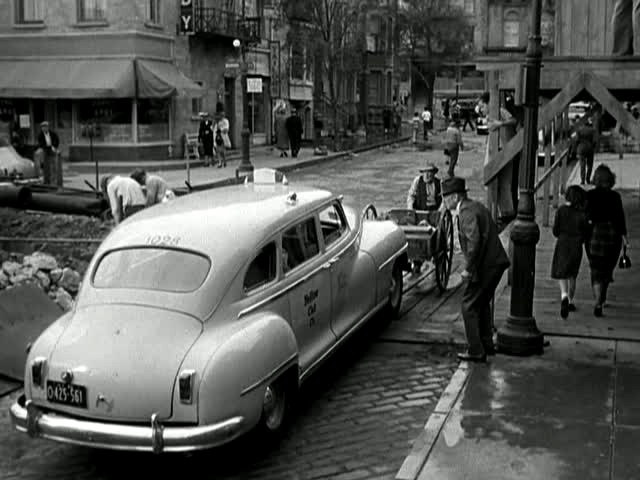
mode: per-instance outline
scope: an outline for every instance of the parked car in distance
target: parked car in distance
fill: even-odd
[[[401,228],[391,221],[374,221],[342,204],[341,197],[328,191],[286,185],[286,177],[272,170],[255,170],[253,182],[189,194],[139,212],[115,228],[98,249],[85,274],[74,308],[49,326],[31,346],[25,369],[24,394],[11,406],[10,415],[16,430],[57,441],[98,448],[161,452],[181,452],[215,447],[256,428],[268,436],[278,435],[286,424],[300,384],[357,330],[378,313],[387,321],[398,314],[402,296],[403,271],[409,269],[406,238]]]
[[[569,104],[568,111],[568,116],[570,121],[574,121],[583,117],[589,109],[590,107],[589,103],[585,102],[575,102]]]

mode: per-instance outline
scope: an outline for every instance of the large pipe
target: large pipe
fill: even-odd
[[[11,207],[24,208],[30,201],[32,197],[32,193],[30,189],[24,186],[6,185],[0,185],[0,207]]]
[[[51,213],[74,214],[93,216],[100,216],[108,207],[108,202],[101,198],[66,195],[62,195],[51,193],[33,193],[30,200],[25,207],[32,210],[46,211]]]

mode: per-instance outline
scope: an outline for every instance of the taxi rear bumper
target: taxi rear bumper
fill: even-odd
[[[237,437],[242,431],[244,417],[238,416],[210,425],[178,427],[161,425],[155,414],[151,417],[149,426],[109,423],[73,418],[62,414],[45,412],[21,395],[10,409],[11,420],[16,430],[26,433],[33,437],[39,437],[65,443],[105,449],[139,451],[159,453],[168,452],[186,452],[214,447],[228,442]]]

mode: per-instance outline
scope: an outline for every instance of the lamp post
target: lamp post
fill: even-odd
[[[537,133],[540,75],[542,54],[540,30],[541,24],[541,0],[534,0],[532,5],[531,28],[526,55],[525,70],[526,68],[525,87],[523,159],[519,174],[519,196],[517,216],[510,237],[514,247],[512,263],[513,275],[510,308],[510,313],[503,327],[498,330],[497,341],[499,350],[504,353],[514,355],[528,355],[543,353],[544,337],[537,327],[533,312],[533,301],[535,278],[536,245],[540,237],[540,230],[535,221],[535,198],[534,185],[537,156]]]
[[[248,66],[246,60],[246,48],[239,39],[234,39],[233,44],[234,48],[241,49],[242,60],[240,65],[241,71],[242,106],[243,115],[241,135],[241,149],[242,155],[240,164],[236,170],[236,178],[241,174],[245,174],[253,172],[254,168],[250,160],[250,138],[247,81]]]

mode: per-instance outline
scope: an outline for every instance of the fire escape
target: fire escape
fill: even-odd
[[[234,7],[234,1],[217,2],[225,5],[221,7],[209,7],[204,0],[196,0],[194,8],[194,33],[199,36],[222,37],[232,39],[238,38],[246,44],[259,43],[262,36],[262,20],[260,16],[251,17],[238,13],[238,9]],[[242,11],[244,14],[244,7]]]

